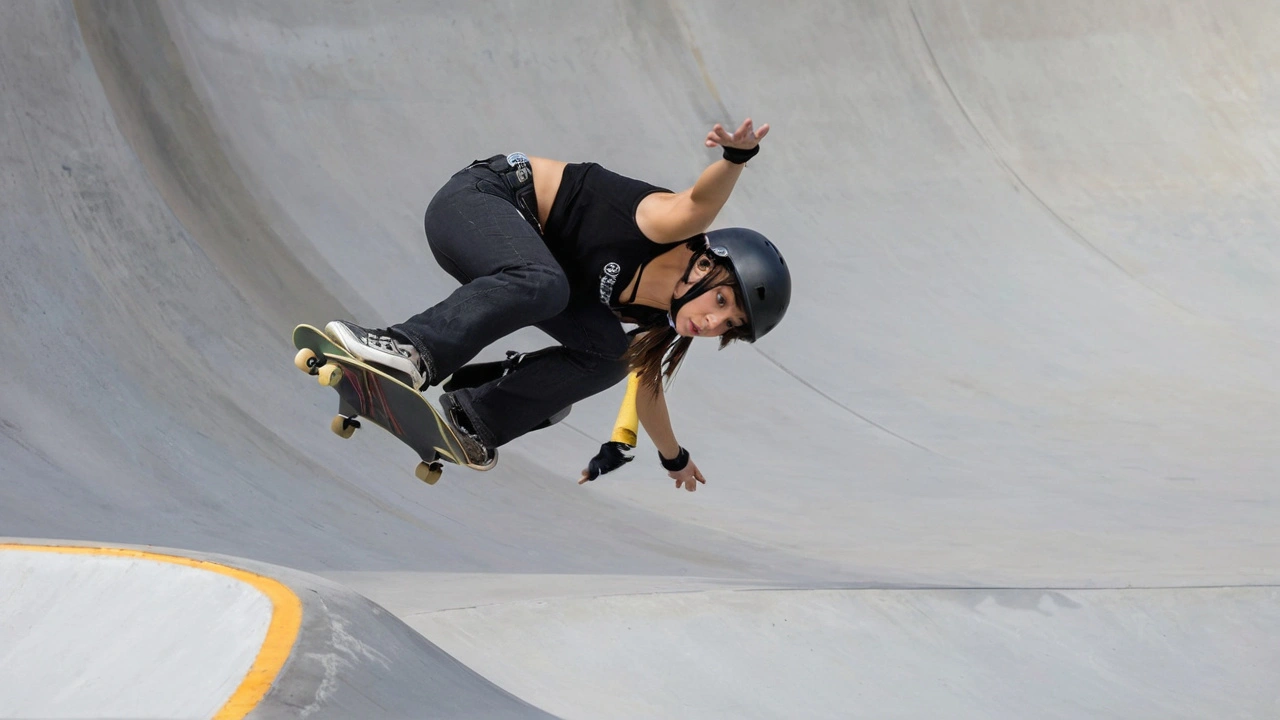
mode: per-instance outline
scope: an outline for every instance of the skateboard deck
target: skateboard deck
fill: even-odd
[[[331,431],[348,439],[360,425],[359,418],[367,419],[385,430],[415,451],[422,461],[414,473],[424,482],[435,484],[443,470],[442,461],[466,466],[465,454],[455,434],[436,408],[419,392],[392,374],[364,363],[349,354],[322,331],[309,325],[299,325],[294,329],[293,338],[296,347],[295,366],[318,379],[321,385],[332,387],[339,395],[339,410],[331,424]]]

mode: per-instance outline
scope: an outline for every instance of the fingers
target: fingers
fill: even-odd
[[[767,123],[761,126],[758,130],[754,128],[753,121],[748,117],[733,133],[728,133],[720,123],[715,124],[705,139],[705,146],[710,147],[720,146],[750,148],[759,142],[770,131]]]
[[[708,146],[722,145],[727,146],[731,146],[743,142],[746,137],[746,132],[743,130],[749,126],[749,121],[738,128],[735,132],[731,134],[719,123],[715,124],[712,130],[707,137],[707,142]]]
[[[676,489],[684,489],[690,492],[695,492],[699,483],[706,484],[706,479],[694,464],[691,463],[686,469],[678,473],[669,473],[669,476],[676,480]]]
[[[731,142],[732,138],[724,129],[722,125],[717,122],[708,134],[706,140],[707,147],[714,147],[727,141]]]

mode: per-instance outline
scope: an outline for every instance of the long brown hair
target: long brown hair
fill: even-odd
[[[627,354],[628,368],[638,375],[642,385],[656,396],[664,379],[669,384],[687,353],[693,338],[680,336],[668,322],[640,329]],[[683,276],[686,283],[695,268],[708,270],[704,292],[727,285],[733,287],[740,297],[732,271],[715,255],[707,250],[705,236],[698,236],[685,243],[694,252]],[[720,350],[744,336],[749,337],[746,326],[737,326],[720,336]]]

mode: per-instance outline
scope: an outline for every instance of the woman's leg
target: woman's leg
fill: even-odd
[[[431,250],[442,268],[463,284],[446,299],[390,329],[411,342],[421,356],[428,384],[437,384],[493,342],[521,328],[555,317],[569,301],[569,284],[564,272],[536,231],[504,194],[510,192],[497,184],[497,176],[483,167],[458,173],[434,197],[425,213],[424,226]]]
[[[524,434],[569,405],[603,391],[625,379],[627,372],[625,354],[630,342],[618,319],[603,305],[593,298],[574,299],[562,313],[536,325],[564,345],[527,358],[510,374],[479,387],[458,390],[441,401],[458,405],[469,421],[477,437],[488,447],[498,447]]]

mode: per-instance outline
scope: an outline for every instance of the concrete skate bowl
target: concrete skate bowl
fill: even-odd
[[[0,7],[0,254],[0,533],[16,538],[175,548],[291,568],[349,587],[414,631],[415,667],[466,667],[486,681],[414,701],[423,716],[461,716],[491,700],[514,712],[579,717],[927,717],[1268,717],[1276,714],[1277,432],[1277,53],[1280,9],[1264,2],[961,2],[667,3],[15,3]],[[696,348],[669,394],[677,434],[710,480],[696,495],[674,491],[643,440],[632,465],[583,488],[575,477],[609,432],[621,389],[581,403],[565,423],[514,442],[488,475],[451,472],[434,488],[412,479],[413,454],[375,429],[344,442],[327,433],[334,398],[291,367],[290,327],[343,317],[374,325],[402,320],[453,289],[424,247],[420,216],[433,191],[470,160],[512,150],[603,165],[669,187],[686,187],[715,155],[699,144],[709,125],[749,116],[774,128],[717,224],[755,226],[783,246],[798,287],[787,321],[755,347]],[[523,332],[487,352],[540,347],[546,338]]]

